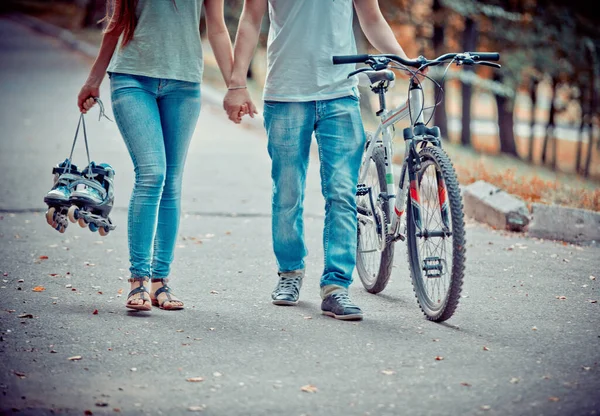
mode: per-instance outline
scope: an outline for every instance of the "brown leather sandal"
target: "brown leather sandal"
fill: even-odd
[[[151,279],[152,284],[153,283],[161,282],[163,286],[156,290],[153,295],[154,296],[150,295],[152,301],[152,305],[157,306],[161,309],[166,310],[180,310],[184,308],[183,303],[180,299],[172,299],[171,288],[167,285],[168,279]],[[181,302],[183,305],[170,305],[164,306],[168,302]],[[158,300],[158,296],[162,294],[166,294],[166,299],[163,299],[161,303]]]
[[[148,311],[152,309],[151,300],[148,289],[145,283],[149,281],[149,277],[133,277],[128,279],[128,282],[131,283],[138,282],[139,286],[130,291],[127,298],[126,307],[131,309],[138,310]],[[132,301],[141,299],[144,301],[140,304],[135,304],[131,303]],[[141,296],[132,299],[133,296],[138,294]]]

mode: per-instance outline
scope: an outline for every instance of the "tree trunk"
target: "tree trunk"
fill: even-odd
[[[445,16],[443,16],[444,9],[441,3],[441,0],[434,0],[432,5],[433,21],[433,28],[432,43],[434,55],[438,56],[444,53],[445,39],[444,26],[445,20]],[[445,97],[440,97],[443,99],[435,109],[434,118],[434,124],[439,127],[441,133],[441,137],[449,140],[447,113],[445,103]],[[443,91],[445,91],[445,83],[444,78],[441,76],[435,79]]]
[[[471,84],[464,82],[462,84],[462,118],[461,141],[462,144],[467,146],[471,144],[471,131],[470,127],[471,123],[471,108],[472,88]],[[463,35],[463,44],[462,46],[464,51],[474,51],[476,48],[477,26],[476,22],[468,16],[465,21],[465,27]],[[465,71],[473,71],[472,67],[468,66],[464,66],[462,70]]]
[[[514,133],[514,101],[512,98],[502,95],[495,95],[498,111],[498,119],[500,150],[501,152],[515,157],[519,157],[517,150]],[[502,83],[502,76],[497,70],[494,74],[494,80]]]
[[[558,83],[558,79],[554,76],[552,79],[552,91],[548,122],[546,126],[546,130],[543,145],[541,159],[542,164],[545,164],[548,158],[548,145],[550,140],[554,138],[555,116],[556,110],[555,103]]]
[[[530,85],[531,112],[530,113],[530,133],[528,153],[527,160],[532,164],[534,156],[535,132],[536,116],[535,116],[537,104],[537,91],[539,83],[539,79],[535,76],[533,76]]]
[[[583,88],[580,87],[580,91],[583,92],[580,98],[581,118],[578,132],[577,145],[575,167],[575,172],[578,174],[582,172],[582,154],[584,137],[584,133],[586,125],[586,121],[588,116],[589,102],[589,95],[584,93],[588,92],[587,91],[587,87]]]
[[[587,178],[589,174],[592,156],[592,154],[594,151],[594,132],[592,116],[594,114],[598,114],[598,103],[599,103],[597,87],[597,81],[596,75],[597,71],[594,71],[590,84],[590,110],[588,120],[588,133],[589,137],[587,149],[587,154],[585,164],[583,171],[583,176]],[[600,139],[598,139],[598,143],[600,146]]]
[[[105,17],[107,9],[106,8],[106,0],[88,0],[86,4],[85,10],[85,14],[83,24],[86,28],[90,27],[94,27],[101,28],[102,24],[98,22]]]

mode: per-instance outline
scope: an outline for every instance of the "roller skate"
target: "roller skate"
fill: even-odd
[[[114,200],[113,180],[115,173],[112,167],[108,164],[103,163],[97,165],[92,161],[81,173],[81,179],[77,184],[77,188],[71,191],[69,200],[70,206],[67,212],[68,219],[73,223],[77,222],[82,228],[88,227],[93,232],[97,231],[100,235],[105,236],[115,228],[109,216],[109,214],[113,206]]]
[[[44,196],[44,201],[48,208],[45,215],[47,223],[61,233],[65,232],[68,225],[67,214],[70,204],[70,195],[81,179],[81,173],[78,171],[77,166],[72,164],[69,158],[62,162],[53,168],[52,172],[54,175],[54,184],[51,190]]]

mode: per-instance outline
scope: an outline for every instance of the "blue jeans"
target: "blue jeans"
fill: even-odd
[[[320,286],[335,285],[348,288],[351,283],[356,260],[357,228],[357,217],[355,197],[359,169],[365,141],[365,135],[361,118],[358,97],[349,96],[337,99],[306,102],[279,102],[265,101],[264,106],[264,122],[268,137],[268,149],[272,162],[273,193],[272,198],[272,229],[273,247],[280,272],[305,269],[304,260],[307,254],[304,238],[303,203],[310,148],[313,132],[318,143],[322,193],[325,199],[325,216],[323,236],[324,266]]]
[[[110,73],[111,97],[114,117],[134,164],[135,182],[128,210],[128,235],[130,262],[131,277],[167,278],[173,260],[180,216],[182,175],[189,144],[198,120],[200,109],[200,84],[175,80],[116,73]]]

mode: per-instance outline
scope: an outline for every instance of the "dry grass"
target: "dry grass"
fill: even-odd
[[[518,196],[528,203],[529,207],[535,202],[550,204],[556,204],[600,212],[600,188],[592,189],[587,189],[583,187],[575,187],[562,183],[557,180],[546,180],[536,175],[532,176],[520,176],[516,174],[516,168],[511,168],[500,171],[491,171],[483,161],[478,161],[472,166],[456,166],[456,170],[459,182],[465,186],[478,180],[484,180],[511,194]]]

